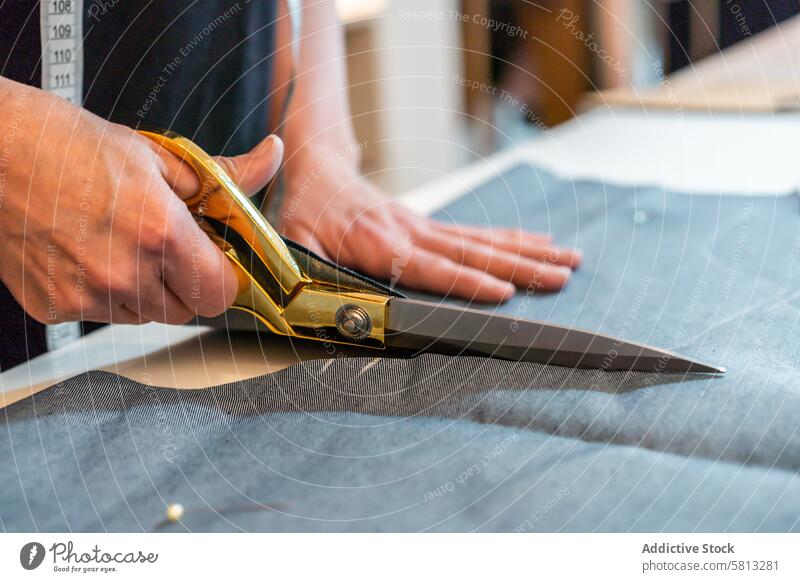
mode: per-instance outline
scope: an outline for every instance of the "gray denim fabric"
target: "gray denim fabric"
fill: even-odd
[[[180,391],[149,388],[111,374],[94,371],[7,408],[0,445],[0,526],[5,530],[300,531],[787,531],[800,529],[798,351],[800,212],[797,198],[696,197],[650,189],[609,188],[601,184],[565,182],[521,166],[450,206],[441,218],[552,231],[562,245],[579,245],[586,253],[584,265],[562,294],[523,294],[497,311],[594,329],[667,348],[729,368],[724,378],[583,370],[473,358],[426,355],[415,358],[344,358],[302,364],[269,376],[207,390]],[[183,524],[163,524],[165,505],[176,501],[187,507]]]

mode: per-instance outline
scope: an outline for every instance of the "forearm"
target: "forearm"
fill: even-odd
[[[335,7],[332,1],[306,0],[303,5],[299,59],[295,64],[295,86],[284,125],[280,130],[286,145],[286,162],[288,167],[305,164],[307,159],[323,159],[332,155],[342,156],[356,169],[360,162],[352,128],[348,99],[343,30],[335,13]],[[276,59],[276,79],[283,84],[289,77],[292,63],[289,20],[286,16],[285,2],[281,2],[281,22]],[[276,124],[280,121],[272,118]]]
[[[632,18],[632,10],[628,0],[607,0],[597,6],[599,26],[599,36],[605,52],[612,57],[613,65],[600,67],[600,78],[601,88],[610,88],[619,86],[629,82],[631,62],[630,32],[627,27]]]

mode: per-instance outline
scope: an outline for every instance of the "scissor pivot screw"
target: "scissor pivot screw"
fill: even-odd
[[[341,307],[337,310],[336,317],[336,324],[338,332],[345,338],[358,341],[367,338],[371,332],[372,326],[371,320],[369,315],[363,308],[356,305],[349,304]]]

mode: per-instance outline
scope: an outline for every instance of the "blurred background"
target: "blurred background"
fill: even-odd
[[[624,102],[626,93],[665,87],[664,77],[722,49],[746,39],[800,12],[799,0],[446,0],[337,0],[337,10],[346,28],[351,107],[356,131],[364,149],[364,172],[392,194],[404,192],[496,151],[533,139],[547,139],[550,128],[566,121],[595,102]]]

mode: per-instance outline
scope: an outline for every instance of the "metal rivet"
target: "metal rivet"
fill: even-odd
[[[166,517],[167,521],[172,522],[177,522],[183,517],[184,511],[184,507],[179,503],[174,503],[167,506]]]
[[[369,336],[372,328],[372,324],[369,314],[361,307],[349,304],[341,307],[337,310],[336,317],[336,326],[340,334],[346,338],[357,341],[364,339]]]

